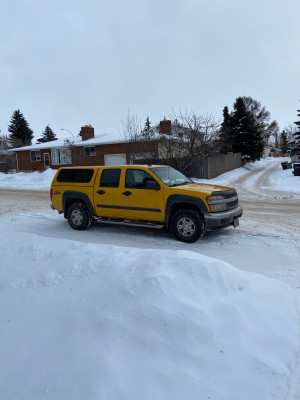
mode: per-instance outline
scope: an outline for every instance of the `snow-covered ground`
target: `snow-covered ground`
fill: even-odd
[[[282,170],[278,160],[267,159],[230,172],[209,182],[231,185],[234,181],[245,202],[248,195],[252,199],[237,228],[209,234],[202,241],[189,245],[175,241],[170,234],[159,231],[97,224],[87,231],[72,231],[62,216],[50,210],[48,201],[44,210],[5,213],[0,218],[0,400],[71,399],[170,399],[263,400],[300,399],[299,373],[300,369],[299,327],[300,247],[298,231],[289,237],[286,227],[272,226],[272,220],[254,220],[260,211],[253,208],[258,200],[273,201],[275,195],[282,203],[285,192],[292,207],[300,199],[300,177],[293,177],[291,170]],[[0,187],[49,190],[54,171],[43,173],[0,175]],[[296,220],[297,212],[292,208],[291,218]],[[270,171],[267,179],[263,178],[263,171]]]

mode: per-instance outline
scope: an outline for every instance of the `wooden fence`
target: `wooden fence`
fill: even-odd
[[[211,179],[224,173],[243,166],[242,165],[241,153],[229,153],[225,155],[221,154],[213,156],[207,156],[199,158],[183,158],[161,159],[149,159],[137,160],[133,162],[136,164],[158,164],[169,165],[179,170],[189,177]]]

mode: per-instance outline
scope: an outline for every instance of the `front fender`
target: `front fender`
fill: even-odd
[[[167,199],[165,215],[165,223],[167,228],[169,225],[171,213],[173,206],[181,203],[190,204],[197,207],[203,214],[208,213],[209,211],[205,203],[202,199],[192,196],[177,194],[173,194],[175,195],[170,195],[168,199]]]

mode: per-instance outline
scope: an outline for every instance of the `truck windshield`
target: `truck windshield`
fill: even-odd
[[[171,167],[156,167],[152,168],[149,168],[151,172],[152,172],[166,185],[170,187],[177,186],[194,183],[193,181],[188,178],[180,172]]]

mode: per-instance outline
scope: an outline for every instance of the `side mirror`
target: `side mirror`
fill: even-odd
[[[145,189],[152,190],[160,190],[160,186],[157,182],[153,180],[154,181],[150,180],[152,181],[146,181],[145,185]]]

